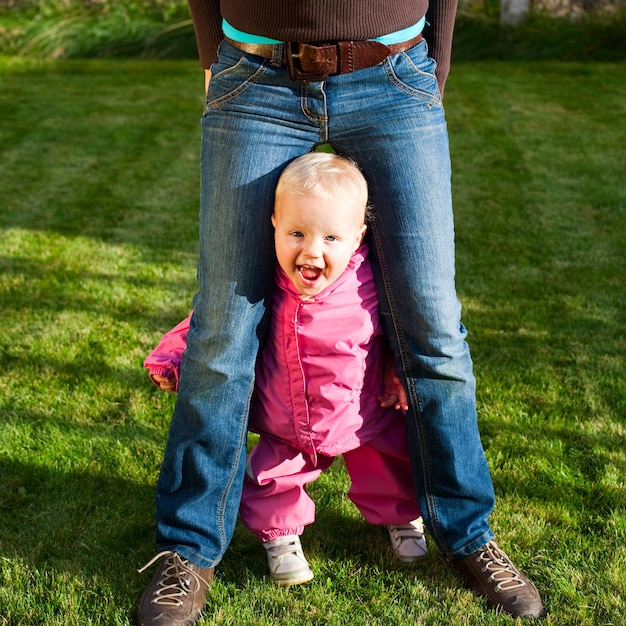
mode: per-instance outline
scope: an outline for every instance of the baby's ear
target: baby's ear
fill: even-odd
[[[367,225],[365,224],[363,224],[360,230],[360,237],[358,243],[359,246],[362,242],[365,235],[366,229],[367,231]]]
[[[271,216],[271,221],[274,228],[276,227],[276,220],[274,212]]]

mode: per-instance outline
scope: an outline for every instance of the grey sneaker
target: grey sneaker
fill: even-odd
[[[199,618],[206,601],[209,586],[214,574],[214,567],[202,568],[191,563],[174,552],[166,551],[158,554],[138,572],[143,572],[160,558],[164,557],[150,583],[139,598],[136,613],[136,625],[141,626],[192,626]]]
[[[452,561],[453,566],[461,573],[468,587],[479,595],[486,598],[489,606],[498,612],[504,612],[514,617],[541,618],[544,612],[541,599],[538,591],[531,581],[514,566],[507,555],[498,546],[495,541],[491,541],[477,551],[462,559]]]
[[[312,580],[314,576],[303,553],[299,536],[295,535],[281,536],[274,540],[263,543],[267,556],[268,565],[271,579],[280,586],[287,586],[305,583]]]

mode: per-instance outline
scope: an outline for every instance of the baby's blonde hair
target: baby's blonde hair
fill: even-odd
[[[367,208],[368,194],[367,182],[356,163],[350,159],[336,154],[321,152],[311,152],[298,157],[285,168],[280,177],[275,192],[276,199],[282,194],[325,196],[323,195],[344,196],[356,196],[362,205],[365,214]]]

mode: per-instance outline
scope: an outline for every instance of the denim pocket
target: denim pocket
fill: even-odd
[[[267,62],[256,62],[249,56],[232,47],[226,42],[222,42],[219,49],[218,59],[211,67],[212,75],[209,85],[209,90],[205,104],[205,113],[210,109],[219,110],[242,94],[251,86],[255,84],[267,71]]]
[[[427,55],[427,48],[426,43],[422,42],[410,50],[390,57],[383,63],[389,82],[402,92],[425,101],[429,107],[441,104],[441,99],[435,74],[435,61]]]

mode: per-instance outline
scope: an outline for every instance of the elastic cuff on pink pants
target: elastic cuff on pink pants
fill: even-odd
[[[296,535],[301,536],[304,530],[304,526],[299,526],[299,527],[288,529],[273,529],[256,533],[263,543],[271,541],[280,537],[292,535]]]

